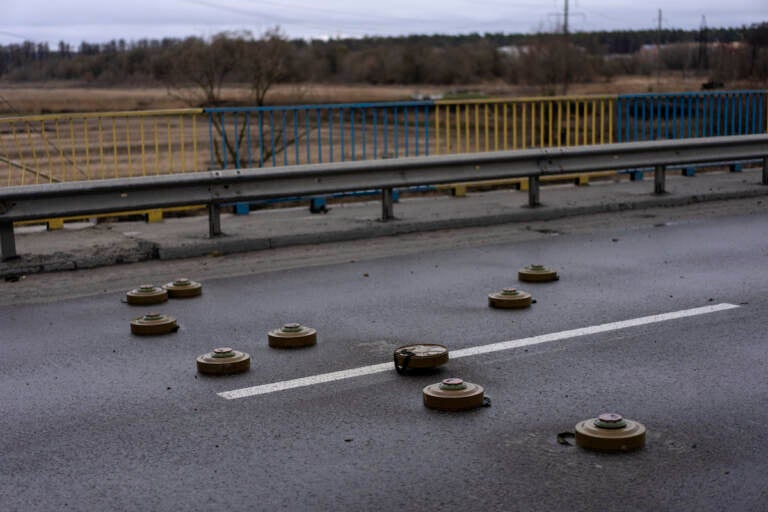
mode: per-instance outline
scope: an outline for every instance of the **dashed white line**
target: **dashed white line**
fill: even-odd
[[[723,311],[740,307],[734,304],[722,303],[713,305],[648,316],[552,333],[456,350],[450,352],[450,358],[455,359],[534,345],[561,340],[623,329]],[[217,393],[222,397],[230,400],[272,393],[296,388],[309,386],[389,371],[394,371],[393,363],[389,362],[288,380]]]

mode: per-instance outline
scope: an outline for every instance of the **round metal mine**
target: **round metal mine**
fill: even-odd
[[[556,271],[539,264],[533,264],[523,268],[518,271],[518,280],[526,282],[545,282],[558,280],[559,278]]]
[[[445,346],[437,344],[414,344],[398,347],[394,352],[394,363],[396,371],[399,373],[409,370],[431,369],[442,365],[448,362],[449,357],[448,350]]]
[[[484,389],[479,385],[464,381],[459,378],[450,378],[442,381],[442,382],[430,385],[423,388],[423,401],[425,406],[432,409],[447,411],[457,411],[473,409],[484,405]]]
[[[176,322],[175,318],[166,315],[155,313],[150,313],[140,317],[133,319],[130,324],[132,333],[138,335],[153,335],[164,334],[177,331],[179,327]]]
[[[612,413],[604,413],[597,417],[585,420],[578,423],[575,428],[575,441],[581,447],[589,450],[605,452],[627,452],[637,450],[643,447],[645,442],[646,427],[638,422],[623,418],[620,414]]]
[[[197,368],[198,372],[206,374],[223,375],[240,373],[248,371],[250,367],[250,356],[246,353],[234,350],[229,347],[215,348],[212,352],[201,355],[197,359]]]
[[[526,308],[530,306],[532,302],[532,297],[529,293],[513,288],[504,288],[502,291],[490,294],[488,297],[489,307],[509,309],[516,308]]]
[[[199,296],[202,292],[202,284],[191,280],[187,278],[178,278],[171,282],[166,284],[162,287],[167,291],[169,297],[174,298],[185,298]]]
[[[303,326],[297,323],[287,323],[282,328],[272,330],[268,332],[268,343],[271,348],[297,348],[315,345],[317,340],[317,332],[315,329]]]
[[[128,304],[143,305],[148,305],[161,303],[167,301],[168,297],[168,293],[165,289],[149,284],[143,284],[136,288],[131,290],[126,293],[126,301]]]

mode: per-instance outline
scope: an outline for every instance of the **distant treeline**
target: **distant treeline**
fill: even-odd
[[[44,43],[26,42],[0,46],[0,79],[15,81],[75,80],[96,85],[162,83],[179,88],[186,82],[214,91],[224,83],[258,83],[266,73],[266,82],[346,82],[380,84],[466,84],[498,79],[513,83],[524,83],[545,86],[567,82],[609,79],[616,74],[648,74],[663,70],[697,71],[716,81],[750,78],[761,80],[768,78],[768,22],[740,28],[712,28],[705,30],[661,30],[586,32],[570,34],[568,41],[563,34],[509,34],[427,35],[320,40],[289,40],[276,29],[254,38],[250,33],[224,33],[207,40],[197,38],[126,41],[121,39],[99,44],[83,42],[76,48],[61,41],[55,49]],[[656,44],[662,45],[660,54],[656,53]]]

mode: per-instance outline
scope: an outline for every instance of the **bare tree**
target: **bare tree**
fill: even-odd
[[[188,38],[173,47],[155,62],[155,76],[165,84],[168,94],[190,106],[197,107],[214,107],[222,104],[221,92],[224,82],[234,71],[240,58],[241,46],[239,39],[233,38],[231,34],[224,33],[214,36],[210,42],[197,38]]]
[[[155,63],[155,74],[165,85],[170,95],[193,107],[219,107],[226,104],[221,91],[225,83],[246,83],[250,92],[245,102],[250,106],[264,106],[270,89],[278,82],[287,78],[293,48],[277,27],[264,33],[260,38],[254,38],[250,32],[217,34],[209,43],[199,38],[189,38],[172,48]],[[219,166],[230,162],[241,168],[249,163],[240,150],[246,137],[248,126],[244,121],[244,115],[235,113],[239,121],[236,133],[227,133],[227,129],[220,116],[210,116],[218,138],[212,142],[214,157]],[[270,126],[270,137],[277,139],[276,149],[295,143],[295,139],[283,141],[284,135],[279,127]],[[270,146],[262,144],[260,158],[256,161],[267,161],[272,155]]]

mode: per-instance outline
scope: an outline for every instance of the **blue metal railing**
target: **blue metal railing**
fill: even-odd
[[[616,141],[621,142],[698,137],[703,137],[765,133],[766,129],[766,91],[719,91],[685,93],[622,95],[617,97],[617,134]]]
[[[210,168],[233,168],[268,167],[353,160],[430,155],[430,114],[434,104],[428,100],[407,102],[361,103],[261,107],[205,108],[209,120]]]

